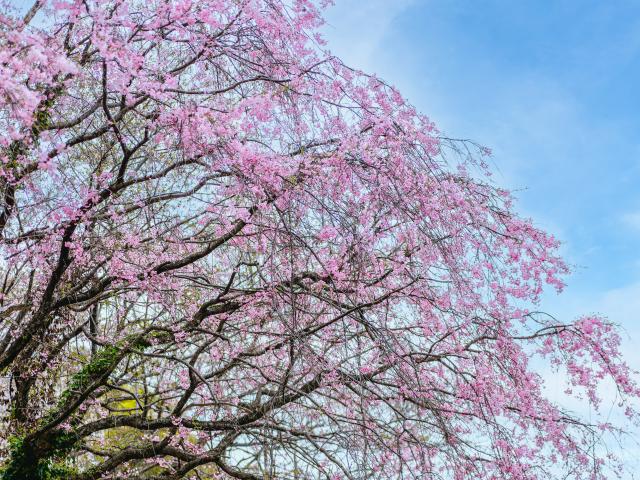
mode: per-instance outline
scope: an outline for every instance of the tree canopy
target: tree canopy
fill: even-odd
[[[471,142],[448,138],[383,80],[350,68],[326,51],[319,31],[324,3],[307,0],[37,0],[25,15],[6,8],[0,16],[0,377],[3,393],[0,479],[36,479],[466,479],[609,478],[618,470],[601,440],[618,430],[605,419],[583,419],[546,398],[543,379],[530,364],[541,361],[566,374],[569,392],[598,409],[602,384],[616,389],[618,401],[632,421],[640,391],[619,352],[620,338],[610,321],[593,315],[563,321],[535,310],[544,286],[561,290],[568,268],[558,254],[558,241],[514,212],[512,194],[493,183],[485,161],[489,151]]]

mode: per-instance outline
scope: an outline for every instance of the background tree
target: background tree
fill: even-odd
[[[614,465],[599,444],[614,427],[604,422],[586,422],[545,399],[542,380],[528,364],[536,356],[565,371],[572,391],[597,409],[599,384],[610,380],[631,420],[637,417],[632,403],[640,393],[618,351],[619,336],[604,318],[584,317],[568,324],[524,307],[536,303],[545,283],[559,290],[567,268],[556,253],[558,242],[513,212],[511,195],[489,181],[482,147],[445,138],[383,81],[351,69],[325,51],[316,30],[322,22],[318,4],[310,0],[71,0],[35,3],[22,19],[7,9],[0,19],[0,66],[2,289],[0,300],[0,364],[5,390],[1,479],[192,479],[585,478],[608,478]]]

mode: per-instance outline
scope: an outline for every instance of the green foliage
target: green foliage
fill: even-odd
[[[31,128],[32,139],[36,140],[39,134],[51,125],[51,110],[57,97],[63,90],[59,87],[51,90],[44,100],[40,103],[39,107],[34,114],[34,121]]]
[[[63,457],[76,444],[76,435],[63,431],[56,431],[49,440],[51,448],[47,457],[39,459],[33,446],[26,442],[24,437],[14,436],[9,438],[9,448],[11,456],[11,461],[0,469],[0,479],[5,480],[61,480],[68,479],[76,473],[74,468],[68,464],[68,460]]]
[[[122,348],[115,346],[107,346],[99,351],[80,371],[73,375],[68,388],[63,393],[60,398],[59,405],[63,405],[76,394],[84,391],[91,383],[104,374],[110,371],[115,365]]]
[[[67,465],[68,460],[66,456],[75,446],[78,439],[72,430],[68,431],[59,428],[45,433],[38,441],[36,446],[30,439],[28,435],[12,437],[9,441],[10,449],[10,460],[0,471],[0,480],[60,480],[69,478],[73,469]],[[69,386],[62,394],[56,407],[47,413],[39,423],[40,428],[56,419],[74,397],[82,393],[95,381],[112,370],[119,360],[123,346],[117,345],[103,348],[78,372],[72,376]]]

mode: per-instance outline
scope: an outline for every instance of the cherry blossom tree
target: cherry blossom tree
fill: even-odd
[[[620,337],[608,320],[594,316],[562,321],[535,310],[544,285],[561,291],[568,268],[557,253],[558,241],[515,213],[511,194],[492,183],[482,147],[445,137],[383,80],[352,69],[326,51],[319,32],[324,4],[310,0],[38,0],[24,13],[5,8],[0,18],[0,371],[3,396],[0,451],[1,479],[438,479],[610,478],[618,470],[604,440],[618,431],[603,418],[583,419],[546,398],[543,379],[530,364],[540,361],[566,375],[568,392],[598,410],[604,384],[633,421],[639,390],[619,351]]]

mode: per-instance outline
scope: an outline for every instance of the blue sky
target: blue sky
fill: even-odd
[[[517,191],[520,212],[563,240],[563,254],[574,267],[566,292],[559,297],[548,295],[544,300],[550,311],[566,316],[597,311],[622,324],[631,335],[640,332],[640,185],[640,2],[548,1],[368,0],[338,0],[329,11],[325,31],[331,50],[352,66],[377,74],[397,87],[417,108],[428,115],[447,135],[472,139],[493,149],[494,181]]]
[[[331,50],[351,66],[377,74],[396,87],[421,111],[429,116],[445,134],[459,138],[470,138],[493,149],[494,181],[517,192],[519,211],[563,241],[563,255],[575,268],[563,295],[546,294],[542,308],[567,321],[581,314],[599,313],[620,324],[625,331],[624,350],[630,364],[640,371],[640,156],[640,1],[412,0],[335,0],[336,5],[328,11],[325,33]],[[624,454],[630,463],[640,467],[638,447]],[[552,396],[562,390],[559,380],[548,374]]]

